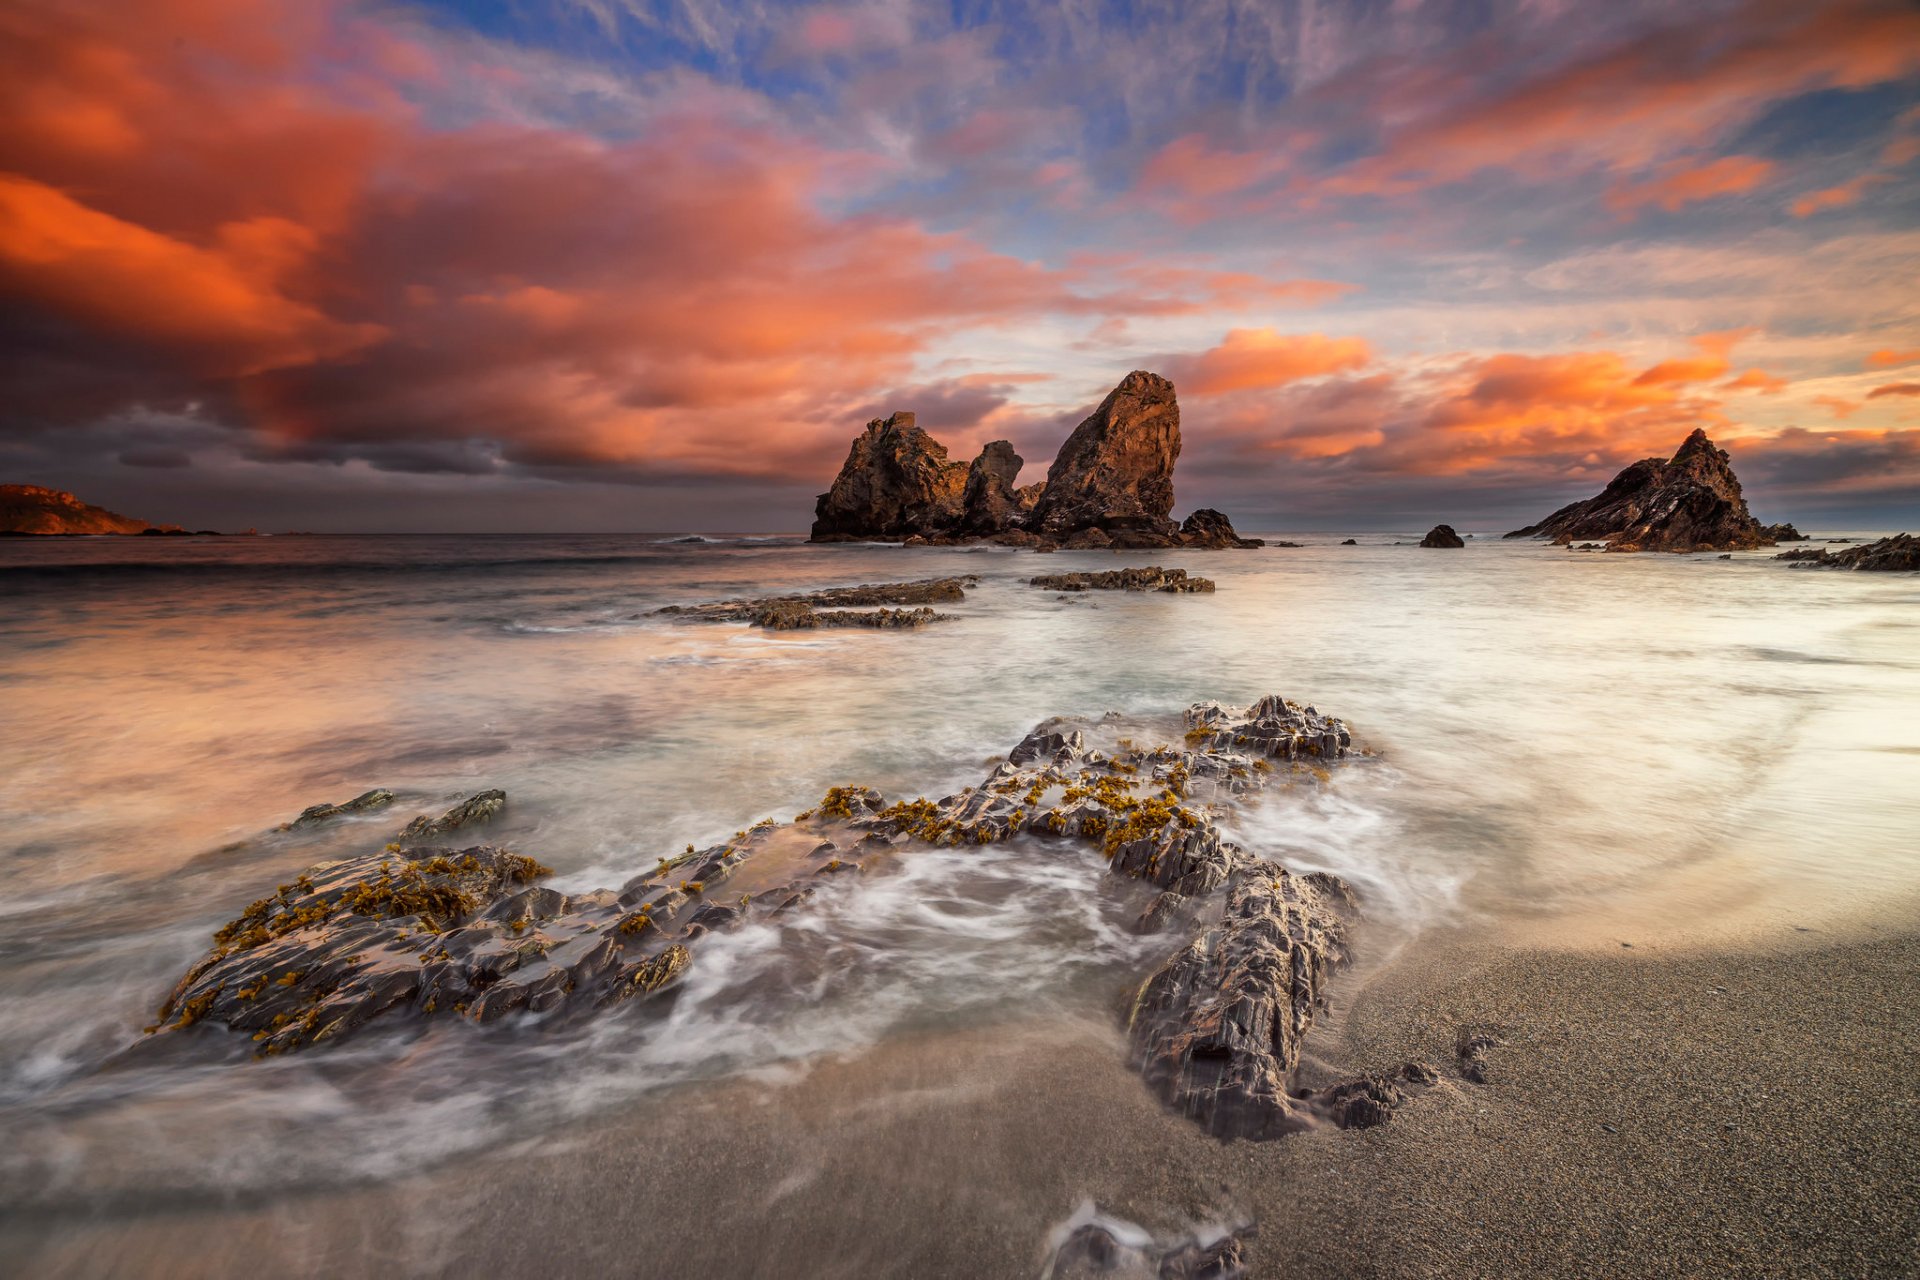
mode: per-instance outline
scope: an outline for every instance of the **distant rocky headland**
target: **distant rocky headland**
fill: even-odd
[[[1598,496],[1566,505],[1538,523],[1504,535],[1509,538],[1544,537],[1561,546],[1583,539],[1604,542],[1608,551],[1649,551],[1684,552],[1745,550],[1805,539],[1791,524],[1763,526],[1750,513],[1726,451],[1717,448],[1701,429],[1694,429],[1670,460],[1648,457],[1620,471]]]
[[[1179,410],[1173,384],[1158,374],[1132,371],[1067,438],[1042,483],[1015,487],[1023,460],[1006,440],[990,442],[971,464],[951,461],[946,448],[917,426],[911,412],[873,420],[856,440],[829,491],[819,496],[810,539],[815,542],[898,540],[914,545],[988,542],[1041,549],[1164,548],[1237,548],[1262,546],[1261,540],[1240,538],[1225,515],[1212,509],[1195,510],[1182,524],[1173,522],[1173,471],[1181,449]]]
[[[29,484],[0,484],[0,535],[98,535],[187,534],[186,530],[174,525],[158,525],[85,503],[70,492]]]

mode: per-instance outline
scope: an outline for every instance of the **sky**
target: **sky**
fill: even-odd
[[[1834,529],[1920,525],[1920,6],[1812,0],[1354,0],[780,4],[699,0],[9,0],[0,14],[0,481],[44,483],[146,519],[200,526],[400,531],[801,530],[865,420],[906,409],[963,461],[992,439],[1013,440],[1036,481],[1071,427],[1132,368],[1172,377],[1183,409],[1177,512],[1211,504],[1250,529],[1506,528],[1529,522],[1702,427],[1731,454],[1757,516]]]

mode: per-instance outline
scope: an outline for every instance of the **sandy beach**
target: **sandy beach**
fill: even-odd
[[[228,1276],[518,1273],[803,1276],[1022,1276],[1040,1273],[1049,1232],[1090,1196],[1100,1211],[1164,1235],[1251,1218],[1251,1276],[1908,1275],[1920,1218],[1917,988],[1920,923],[1907,916],[1860,927],[1845,940],[1780,921],[1731,948],[1662,940],[1562,952],[1488,942],[1483,933],[1436,934],[1337,992],[1334,1014],[1309,1043],[1309,1059],[1331,1073],[1417,1055],[1442,1068],[1443,1080],[1387,1125],[1364,1131],[1321,1130],[1282,1142],[1218,1144],[1161,1108],[1126,1067],[1118,1023],[994,1023],[893,1041],[872,1053],[789,1077],[682,1089],[544,1140],[490,1150],[393,1184],[267,1202],[145,1204],[123,1216],[20,1215],[5,1225],[4,1246],[14,1274]],[[1484,1085],[1461,1079],[1452,1055],[1462,1026],[1496,1033]]]

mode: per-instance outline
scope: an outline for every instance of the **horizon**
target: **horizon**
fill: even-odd
[[[1182,388],[1178,510],[1215,507],[1250,530],[1516,529],[1597,490],[1634,459],[1667,455],[1697,426],[1728,452],[1758,518],[1820,528],[1904,528],[1920,522],[1920,183],[1920,12],[1901,4],[1720,0],[1675,17],[1666,6],[1421,5],[1071,13],[1015,4],[985,15],[901,2],[734,9],[691,1],[114,3],[76,13],[34,2],[13,10],[0,106],[0,265],[10,393],[0,417],[0,481],[41,484],[154,523],[345,532],[784,532],[803,527],[864,421],[903,408],[963,462],[993,439],[1012,440],[1032,482],[1074,425],[1129,368],[1154,369]]]

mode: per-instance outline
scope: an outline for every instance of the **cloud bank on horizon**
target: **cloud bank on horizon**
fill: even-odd
[[[1009,437],[1038,472],[1072,424],[1129,368],[1153,368],[1176,381],[1183,405],[1182,506],[1218,505],[1252,528],[1530,519],[1702,426],[1730,450],[1762,518],[1884,524],[1920,507],[1920,10],[1901,2],[1386,0],[1150,4],[710,3],[706,0],[445,0],[409,5],[320,0],[19,0],[0,11],[0,320],[6,346],[0,478],[50,483],[152,519],[343,528],[799,528],[865,418],[907,408],[960,456]]]

